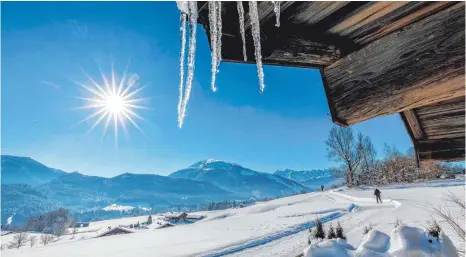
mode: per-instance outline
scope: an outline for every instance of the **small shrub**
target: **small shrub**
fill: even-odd
[[[311,237],[313,236],[313,232],[311,228],[308,229],[309,232],[308,241],[307,240],[309,246],[311,243]]]
[[[148,217],[147,223],[148,225],[152,224],[152,217],[150,214]]]
[[[340,222],[337,223],[336,232],[336,237],[339,238],[346,240],[346,236],[344,235],[344,231],[340,223]]]
[[[20,232],[20,233],[15,234],[11,242],[9,243],[8,248],[12,249],[15,248],[19,249],[19,248],[23,246],[27,243],[28,239],[27,233]]]
[[[336,235],[335,230],[332,224],[330,224],[328,233],[327,234],[327,238],[330,239],[336,238]]]
[[[37,238],[36,236],[30,236],[29,239],[30,247],[32,247],[36,244]]]
[[[43,234],[42,236],[41,234],[40,240],[43,245],[47,245],[49,243],[53,241],[54,237],[53,235],[47,234]]]
[[[317,238],[325,239],[325,233],[322,221],[319,219],[318,218],[315,222],[316,225],[314,233],[314,237]]]
[[[441,229],[437,222],[434,220],[433,222],[429,223],[429,228],[428,226],[427,230],[429,234],[430,235],[438,240],[440,235]]]
[[[373,229],[371,224],[368,225],[370,226],[365,226],[363,231],[363,235],[366,235],[367,234]]]

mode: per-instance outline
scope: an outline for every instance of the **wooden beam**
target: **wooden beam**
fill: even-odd
[[[443,2],[423,2],[410,2],[405,8],[401,8],[375,21],[371,26],[367,26],[363,29],[351,35],[351,38],[354,38],[356,43],[362,44],[366,44],[382,37],[420,20],[426,17],[444,9],[454,4],[454,2],[443,1]],[[410,13],[407,16],[406,13]]]
[[[412,110],[407,110],[403,112],[404,116],[409,127],[413,134],[413,136],[415,140],[424,138],[425,136],[425,134],[421,126],[414,110],[410,109]]]
[[[399,112],[465,95],[464,85],[465,39],[465,5],[463,1],[451,7],[411,25],[405,27],[403,31],[395,32],[372,43],[325,68],[325,76],[330,90],[328,101],[334,103],[336,115],[333,119],[348,125],[363,121],[375,117]]]
[[[459,161],[464,160],[465,154],[465,137],[461,138],[452,139],[432,140],[421,140],[417,142],[418,151],[420,161],[427,161],[431,160],[436,161]]]
[[[416,160],[417,167],[420,167],[420,163],[418,151],[416,143],[417,139],[414,133],[410,123],[405,113],[406,112],[403,112],[399,114],[404,124],[412,143],[415,152]],[[418,123],[417,119],[416,122]]]
[[[289,65],[309,67],[314,67],[327,66],[333,63],[342,57],[341,50],[335,46],[322,43],[317,40],[308,39],[294,35],[282,36],[277,40],[277,45],[270,54],[264,60],[265,63],[283,63]]]
[[[408,1],[400,1],[392,2],[386,1],[388,2],[376,2],[367,8],[356,13],[352,16],[344,20],[335,26],[328,31],[335,34],[343,35],[347,35],[359,28],[363,27],[372,22],[408,4]]]
[[[271,65],[282,65],[300,67],[309,67],[318,68],[330,65],[348,53],[360,48],[350,40],[342,36],[328,34],[324,28],[334,20],[326,21],[330,16],[351,11],[363,4],[358,3],[310,2],[295,2],[291,1],[281,2],[281,27],[275,27],[275,15],[272,2],[258,2],[258,9],[261,26],[261,43],[263,63]],[[240,32],[236,2],[222,2],[223,33],[222,40],[222,61],[244,63],[242,51],[242,42]],[[250,32],[249,11],[247,2],[242,2],[245,10],[246,47],[248,63],[255,64],[255,60],[253,40]],[[210,44],[210,32],[208,13],[206,2],[198,2],[199,12],[199,21],[205,29]],[[317,14],[321,16],[313,22],[297,23],[296,19],[303,19],[306,15]],[[303,13],[301,7],[307,7],[307,12]]]

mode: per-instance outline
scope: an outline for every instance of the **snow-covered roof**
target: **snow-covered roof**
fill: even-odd
[[[177,212],[175,213],[167,213],[163,214],[164,217],[169,218],[179,218],[188,214],[184,213],[185,212]]]
[[[187,214],[187,217],[185,218],[190,219],[202,219],[206,216],[205,215],[195,214]]]
[[[118,226],[116,227],[104,228],[98,231],[96,236],[94,237],[101,237],[106,235],[116,230],[120,231],[124,233],[134,233],[134,231],[123,227]]]

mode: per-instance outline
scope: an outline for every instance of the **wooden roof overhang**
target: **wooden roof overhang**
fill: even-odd
[[[316,68],[320,70],[333,122],[343,126],[350,125],[380,116],[399,113],[406,126],[420,161],[439,160],[464,160],[465,152],[465,72],[465,2],[305,2],[281,1],[280,27],[275,27],[275,15],[272,2],[258,2],[263,64]],[[222,2],[222,61],[244,62],[236,2]],[[251,35],[247,1],[243,3],[245,14],[245,25],[248,62],[255,63],[253,41]],[[207,2],[198,2],[199,14],[198,22],[204,26],[210,42],[208,11]]]

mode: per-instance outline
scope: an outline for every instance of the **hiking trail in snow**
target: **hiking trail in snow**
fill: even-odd
[[[315,220],[299,224],[278,232],[234,245],[222,249],[206,252],[199,255],[205,257],[218,257],[233,254],[237,254],[245,250],[265,245],[272,242],[276,241],[309,229],[315,227]],[[313,214],[321,214],[330,213],[319,218],[323,223],[327,223],[351,213],[359,210],[359,206],[354,203],[350,203],[346,209],[334,209],[322,210],[317,212],[313,212]],[[374,203],[374,199],[370,198],[361,198],[348,195],[331,190],[322,194],[325,197],[332,201],[338,201],[335,197],[353,202],[366,203]],[[401,203],[397,201],[389,199],[384,199],[385,203],[378,206],[387,207],[387,205],[393,205],[393,210],[401,206]]]

